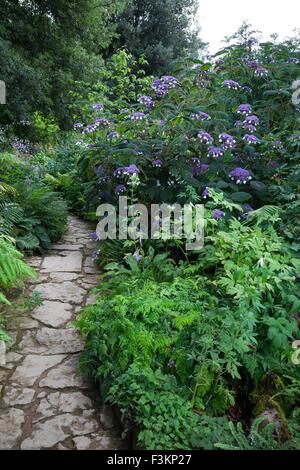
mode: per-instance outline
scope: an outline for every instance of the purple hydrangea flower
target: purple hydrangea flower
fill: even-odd
[[[213,142],[213,138],[210,134],[205,131],[202,130],[198,133],[198,137],[201,142],[205,144],[212,144]]]
[[[249,144],[256,144],[260,143],[260,141],[256,136],[247,134],[243,137],[243,140],[247,142]]]
[[[205,164],[201,164],[200,159],[196,157],[193,157],[190,162],[192,166],[192,172],[194,176],[198,176],[197,175],[205,172],[208,171],[209,167],[209,165]]]
[[[207,187],[206,186],[202,193],[202,197],[205,199],[207,199],[209,196],[209,188]]]
[[[279,162],[275,160],[272,160],[270,163],[270,165],[271,167],[276,169],[277,168],[279,167]]]
[[[128,108],[124,108],[120,110],[120,114],[125,114],[129,113],[129,109]]]
[[[259,77],[264,77],[268,75],[268,70],[263,67],[260,66],[255,69],[254,74]]]
[[[119,177],[125,175],[135,175],[139,173],[139,169],[135,166],[137,165],[132,164],[127,167],[120,167],[115,170],[114,175],[114,176]]]
[[[116,139],[118,139],[120,136],[118,132],[116,131],[112,131],[107,134],[107,139],[111,141],[111,140]]]
[[[287,60],[292,63],[298,64],[300,63],[300,59],[299,59],[295,57],[291,57]]]
[[[210,120],[211,118],[207,113],[199,111],[199,112],[192,114],[191,117],[192,119],[200,121]]]
[[[236,90],[240,89],[240,86],[236,81],[232,80],[227,80],[223,81],[223,86],[226,86],[227,88]]]
[[[96,118],[95,120],[95,124],[98,126],[107,126],[109,125],[109,121],[105,118]]]
[[[126,187],[124,185],[120,184],[121,185],[117,185],[114,190],[114,192],[118,195],[124,193],[126,191]]]
[[[138,98],[138,102],[144,105],[148,108],[153,107],[155,104],[151,97],[145,95]]]
[[[123,174],[128,175],[137,175],[140,171],[135,164],[132,164],[126,167],[125,166],[123,170]]]
[[[281,141],[279,140],[274,140],[276,141],[272,142],[272,147],[275,148],[282,148],[283,145]]]
[[[178,81],[175,77],[166,75],[167,76],[162,76],[161,78],[154,81],[152,85],[153,88],[156,92],[157,96],[162,97],[164,97],[169,91],[171,89],[178,85]]]
[[[178,84],[178,80],[173,76],[169,75],[164,75],[166,76],[162,76],[161,79],[164,83],[168,84],[168,86],[173,87],[174,87]]]
[[[254,115],[250,115],[246,117],[244,121],[244,124],[250,124],[254,126],[255,126],[259,125],[259,121],[260,123],[258,116]]]
[[[238,106],[237,111],[238,114],[242,114],[247,116],[248,115],[252,112],[252,108],[250,104],[242,104]]]
[[[244,204],[243,207],[244,212],[249,213],[247,212],[252,212],[254,210],[251,205],[247,204]]]
[[[234,148],[236,143],[236,141],[233,136],[230,135],[226,133],[221,133],[219,136],[219,143],[220,141],[223,145],[223,148]]]
[[[155,167],[160,168],[162,165],[162,161],[160,159],[156,159],[152,161],[152,166]]]
[[[257,61],[255,60],[247,60],[247,59],[243,62],[245,62],[245,64],[251,68],[256,69],[259,65]]]
[[[253,211],[254,210],[251,205],[247,204],[244,204],[242,207],[242,211],[239,215],[238,218],[239,220],[244,219],[246,219],[248,213]]]
[[[104,105],[101,103],[97,103],[92,106],[93,109],[102,111],[104,109]]]
[[[245,169],[237,167],[229,173],[229,177],[237,184],[245,184],[252,179],[252,177],[249,171]]]
[[[96,124],[92,124],[87,126],[82,130],[83,135],[84,134],[86,134],[95,132],[97,130],[97,126]]]
[[[246,123],[242,123],[242,125],[243,129],[244,129],[249,132],[252,133],[253,133],[257,130],[255,126],[251,124]]]
[[[133,254],[132,256],[135,258],[138,263],[143,257],[144,256],[140,255],[139,251],[137,249]]]
[[[219,158],[224,156],[224,152],[222,148],[213,146],[209,148],[208,153],[208,157]]]
[[[215,209],[213,212],[213,218],[216,220],[218,220],[224,217],[225,216],[225,212],[223,212],[223,211],[219,209]]]
[[[77,129],[79,129],[83,127],[83,124],[80,122],[76,122],[78,123],[75,123],[73,127],[74,127],[75,131]]]
[[[243,126],[243,122],[241,120],[237,120],[236,122],[235,120],[234,126],[237,127],[242,127]]]
[[[136,121],[140,121],[146,118],[146,117],[145,113],[141,112],[135,112],[131,114],[130,119]]]
[[[124,173],[124,168],[126,167],[121,167],[117,168],[114,172],[114,176],[119,177],[121,177]]]
[[[104,167],[102,166],[104,165],[99,165],[95,167],[95,171],[94,169],[96,175],[98,176],[104,173],[105,171]]]
[[[258,44],[258,40],[257,39],[253,37],[249,37],[246,42],[246,44],[250,47],[254,45]]]

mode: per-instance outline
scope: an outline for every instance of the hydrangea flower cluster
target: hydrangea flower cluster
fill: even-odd
[[[247,58],[243,58],[242,61],[249,67],[255,69],[259,66],[258,62],[255,60],[250,60]]]
[[[207,187],[206,186],[202,193],[202,195],[203,199],[207,199],[209,196],[209,188]]]
[[[112,131],[107,134],[107,139],[111,141],[111,140],[116,139],[118,139],[120,136],[118,132],[116,131]]]
[[[244,219],[246,219],[248,213],[253,211],[254,210],[251,205],[247,204],[244,204],[242,207],[242,211],[239,215],[238,218],[239,220]]]
[[[222,148],[213,146],[209,148],[208,153],[208,157],[217,158],[223,157],[224,156],[224,152]]]
[[[140,255],[139,251],[137,250],[133,253],[132,257],[133,256],[138,263],[143,257],[144,256]]]
[[[213,137],[207,132],[202,130],[198,133],[198,137],[201,143],[208,144],[212,144],[213,142]]]
[[[145,119],[146,117],[145,113],[141,112],[135,112],[131,114],[130,119],[134,121],[141,121]]]
[[[139,103],[144,105],[148,108],[154,107],[155,104],[151,97],[145,95],[140,97],[139,96],[138,101]]]
[[[81,122],[76,122],[78,123],[75,123],[73,127],[74,127],[75,130],[80,129],[84,126],[83,125]]]
[[[266,77],[268,74],[269,73],[267,69],[263,67],[260,66],[255,69],[254,74],[255,75],[259,77]]]
[[[259,120],[258,116],[254,115],[250,115],[246,117],[244,121],[244,124],[249,124],[255,126],[255,127],[258,126],[260,121]]]
[[[94,169],[96,175],[99,176],[105,173],[105,169],[104,169],[103,165],[99,165],[95,167],[95,171]]]
[[[270,163],[270,166],[275,169],[279,167],[279,165],[278,161],[274,160],[273,159]]]
[[[243,122],[242,124],[242,128],[248,132],[253,133],[257,130],[255,126],[246,122]]]
[[[125,185],[119,184],[121,185],[117,185],[114,190],[114,192],[118,195],[123,193],[127,190],[126,189]]]
[[[87,125],[87,126],[83,128],[82,133],[83,134],[87,134],[95,132],[97,129],[98,125],[94,123],[94,124]]]
[[[291,63],[299,64],[300,63],[300,59],[299,59],[295,57],[291,57],[287,60]]]
[[[250,104],[243,104],[239,105],[236,112],[239,114],[243,114],[243,115],[247,116],[252,113],[252,108]]]
[[[252,60],[244,59],[243,62],[249,67],[253,69],[254,69],[254,74],[259,77],[264,77],[268,75],[268,70],[260,65],[259,64],[256,60]]]
[[[224,149],[230,148],[234,148],[236,145],[236,141],[233,136],[230,135],[226,133],[221,133],[219,136],[219,142],[221,142]]]
[[[243,140],[247,142],[249,144],[256,144],[260,143],[260,141],[256,136],[247,134],[245,136],[244,134]]]
[[[162,165],[162,161],[160,159],[156,159],[152,161],[152,166],[158,168],[160,168]]]
[[[207,113],[200,111],[199,112],[192,114],[191,117],[193,120],[203,121],[208,120],[212,119],[211,118]]]
[[[140,170],[138,169],[136,165],[132,164],[126,167],[120,167],[115,170],[114,175],[114,176],[119,177],[125,175],[136,175],[138,174]]]
[[[225,212],[219,209],[215,209],[213,212],[213,218],[216,220],[218,220],[224,217],[225,216]]]
[[[196,176],[209,170],[209,165],[207,164],[203,164],[201,163],[199,158],[195,157],[193,158],[192,158],[190,162],[192,167],[192,173],[195,177]]]
[[[97,103],[93,105],[92,108],[92,109],[100,111],[103,111],[104,107],[105,106],[101,103]]]
[[[241,88],[241,87],[236,81],[232,80],[224,80],[223,82],[223,86],[224,86],[230,89],[237,90]]]
[[[178,80],[173,76],[172,76],[166,75],[168,76],[163,76],[159,79],[155,80],[152,85],[152,88],[156,91],[156,95],[160,97],[164,97],[169,91],[177,85],[178,85]]]
[[[257,45],[258,44],[258,40],[257,39],[253,37],[249,37],[246,42],[246,44],[250,47],[254,45]]]
[[[236,184],[245,184],[252,179],[252,177],[249,171],[245,169],[238,167],[237,167],[229,173],[229,176],[231,180],[235,181]]]
[[[275,149],[281,149],[283,146],[282,142],[279,140],[274,140],[276,141],[272,142],[272,147]]]
[[[95,124],[98,126],[107,126],[109,125],[109,121],[105,118],[96,118],[95,120]]]

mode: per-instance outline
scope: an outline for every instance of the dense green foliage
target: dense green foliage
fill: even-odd
[[[189,21],[193,8],[194,0],[173,0],[153,2],[122,0],[109,1],[104,0],[56,1],[46,1],[41,0],[27,1],[3,0],[0,6],[0,16],[2,20],[0,30],[0,58],[1,80],[6,81],[7,95],[7,105],[0,108],[0,124],[14,124],[14,130],[19,135],[31,135],[30,129],[22,125],[23,121],[32,121],[34,113],[38,111],[48,118],[54,119],[62,129],[69,129],[73,121],[70,109],[74,103],[74,95],[84,95],[99,81],[99,77],[105,70],[105,59],[110,57],[119,47],[127,47],[138,56],[144,52],[149,61],[149,70],[153,72],[165,68],[169,60],[183,55],[187,50],[196,51],[199,44],[195,34],[190,34],[188,30]],[[165,28],[167,22],[169,26],[167,35]],[[138,9],[141,18],[135,17]],[[137,29],[136,20],[141,23]],[[150,13],[151,21],[147,20]],[[132,28],[137,31],[134,35]],[[146,47],[146,43],[153,46]]]
[[[103,398],[119,406],[128,427],[133,423],[138,427],[137,446],[150,449],[194,448],[255,449],[299,448],[299,367],[292,362],[292,343],[299,338],[299,320],[300,298],[296,287],[299,279],[299,206],[298,202],[299,108],[292,102],[293,84],[299,71],[299,45],[294,40],[281,44],[266,43],[256,46],[247,37],[222,51],[211,61],[187,61],[177,64],[177,76],[164,78],[145,89],[146,100],[136,99],[123,110],[123,101],[116,96],[95,114],[82,114],[79,132],[83,133],[77,177],[82,189],[82,210],[90,216],[102,200],[117,204],[119,194],[128,196],[130,202],[139,201],[149,207],[151,203],[205,203],[205,245],[198,253],[185,252],[184,240],[155,241],[145,240],[99,240],[98,259],[101,264],[110,261],[100,285],[97,304],[84,310],[77,321],[86,342],[86,350],[82,358],[82,368],[100,383]],[[170,84],[161,96],[156,96],[162,83]]]
[[[191,23],[198,6],[198,2],[194,0],[154,0],[150,1],[144,0],[131,0],[118,21],[117,30],[119,34],[117,41],[121,47],[127,47],[130,52],[137,58],[144,54],[149,63],[148,70],[152,73],[156,74],[168,71],[172,60],[181,58],[187,55],[198,54],[201,43],[196,33],[191,30]]]
[[[32,251],[37,250],[41,250],[49,248],[51,243],[59,239],[65,229],[67,221],[67,210],[65,202],[61,200],[58,194],[48,188],[41,176],[39,167],[28,160],[8,153],[2,153],[0,156],[2,183],[0,183],[0,218],[1,222],[0,233],[13,237],[19,249]]]

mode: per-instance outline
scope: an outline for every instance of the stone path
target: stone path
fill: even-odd
[[[88,290],[97,284],[98,278],[91,256],[94,246],[88,235],[90,230],[86,223],[70,216],[68,231],[60,243],[55,245],[47,256],[30,258],[29,262],[39,273],[38,279],[30,289],[40,292],[44,301],[42,305],[31,312],[15,313],[8,322],[9,333],[14,338],[14,344],[6,356],[6,365],[0,368],[0,449],[58,449],[99,450],[124,448],[118,427],[115,425],[112,408],[99,405],[99,393],[77,373],[78,356],[83,347],[77,332],[70,323],[82,306],[92,303],[93,299]]]

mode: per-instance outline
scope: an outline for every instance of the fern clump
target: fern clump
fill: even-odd
[[[0,302],[10,304],[5,294],[8,289],[21,286],[24,279],[29,277],[34,278],[35,274],[33,270],[22,260],[22,255],[15,247],[11,239],[6,237],[0,236]]]

